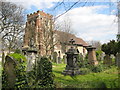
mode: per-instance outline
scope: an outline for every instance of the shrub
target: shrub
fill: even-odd
[[[90,85],[94,88],[107,88],[106,84],[105,83],[105,82],[98,80],[94,82],[91,82]]]
[[[101,56],[103,52],[101,50],[97,50],[96,52],[96,56],[98,61],[101,61],[101,57],[99,56]]]
[[[80,74],[83,75],[88,74],[92,71],[90,69],[86,68],[80,68]]]
[[[21,50],[20,49],[16,49],[14,53],[16,53],[21,54]]]
[[[84,61],[79,55],[78,58],[78,66],[81,68],[87,68],[89,65],[88,59],[84,59]]]
[[[29,73],[29,78],[28,76],[29,82],[30,87],[37,88],[53,88],[54,87],[53,80],[54,74],[53,76],[52,69],[52,64],[49,60],[48,58],[44,57],[40,58],[39,58],[37,62],[37,65],[33,67],[35,68],[30,72]]]
[[[96,72],[100,72],[104,70],[105,70],[106,67],[104,65],[100,64],[95,66],[90,66],[90,68],[93,72],[98,73]]]

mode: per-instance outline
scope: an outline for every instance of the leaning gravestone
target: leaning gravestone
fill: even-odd
[[[16,80],[16,75],[14,71],[15,71],[15,68],[14,68],[16,64],[15,60],[11,57],[10,56],[6,56],[5,58],[5,62],[4,69],[7,75],[7,78],[6,78],[8,82],[9,88],[13,88],[15,84]]]

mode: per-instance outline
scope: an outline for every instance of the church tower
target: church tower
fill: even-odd
[[[48,27],[48,24],[49,26],[52,21],[52,17],[54,16],[45,13],[42,11],[36,11],[38,12],[34,12],[32,15],[32,13],[27,15],[27,20],[25,30],[24,40],[23,47],[24,51],[26,48],[26,50],[32,48],[38,49],[36,50],[38,51],[40,55],[44,55],[45,51],[44,52],[44,47],[43,43],[44,37],[43,39],[44,35],[43,37],[44,33],[43,35],[45,27]],[[45,23],[48,22],[47,24]]]

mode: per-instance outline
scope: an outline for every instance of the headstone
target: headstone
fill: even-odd
[[[27,67],[26,71],[31,71],[32,70],[34,65],[36,65],[37,61],[38,53],[38,51],[35,45],[33,38],[31,38],[29,43],[29,47],[27,48],[23,48],[22,50],[27,59]]]
[[[61,63],[61,59],[62,58],[58,57],[58,64],[61,64],[62,62]]]
[[[116,63],[119,68],[120,68],[120,54],[119,52],[116,56]]]
[[[64,62],[64,64],[67,64],[67,60],[66,55],[63,56]]]
[[[81,61],[82,59],[83,61],[83,56],[81,52],[79,55]]]
[[[53,61],[58,64],[58,60],[57,55],[58,57],[57,52],[54,52],[53,55]]]
[[[7,75],[7,79],[9,87],[9,88],[13,88],[15,84],[16,80],[16,75],[14,71],[15,71],[15,67],[14,69],[16,63],[14,59],[12,57],[8,56],[6,56],[5,59],[5,64],[4,68]]]
[[[6,53],[2,52],[2,68],[4,66],[5,60],[5,54]]]
[[[101,55],[101,60],[104,60],[105,54],[103,51]]]
[[[62,62],[60,52],[59,50],[58,55],[58,63],[61,64]]]
[[[99,64],[98,63],[97,58],[96,60],[96,56],[95,49],[97,48],[93,47],[89,46],[91,47],[87,47],[88,55],[88,59],[90,64],[95,65]]]
[[[106,55],[104,58],[103,64],[112,65],[112,57],[111,59],[109,55]]]
[[[32,52],[27,52],[27,69],[25,70],[30,71],[33,69],[33,67],[36,63],[36,53]]]
[[[77,64],[78,60],[78,56],[79,52],[78,54],[77,49],[75,49],[72,47],[71,47],[66,54],[67,56],[67,64],[65,70],[61,73],[65,75],[69,75],[73,76],[79,74],[80,74],[79,68]],[[73,44],[73,38],[70,42]]]

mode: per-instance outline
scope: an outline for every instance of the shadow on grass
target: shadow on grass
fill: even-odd
[[[63,72],[61,71],[52,71],[55,73],[61,74]]]

